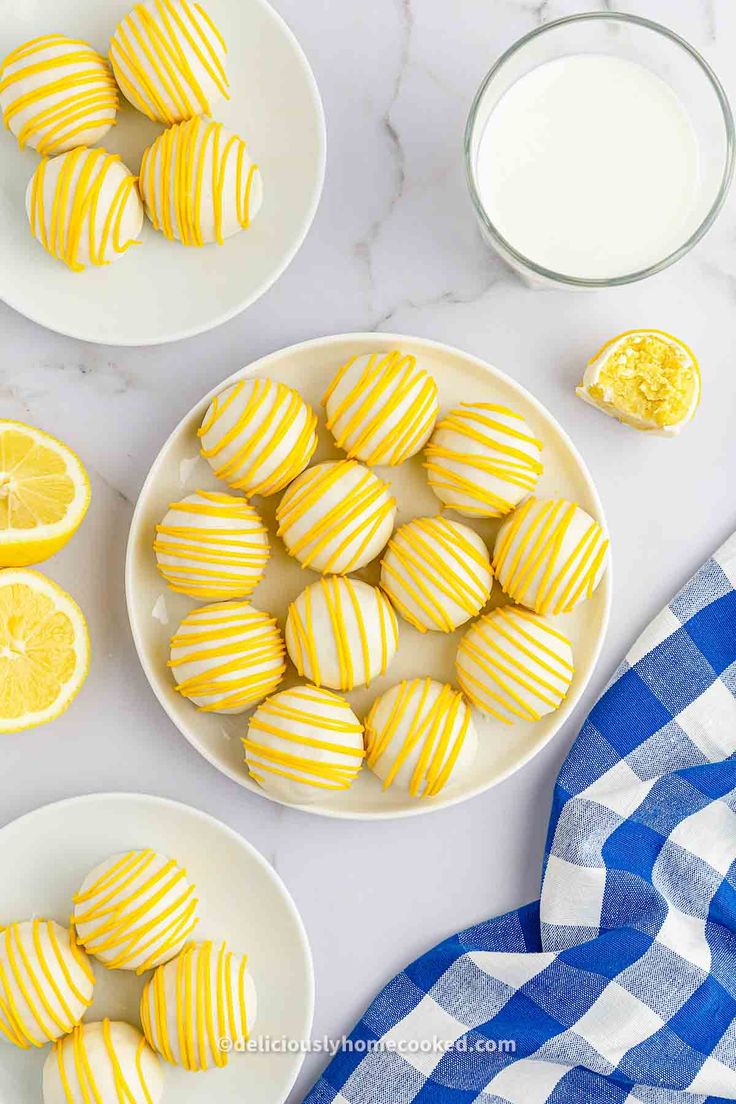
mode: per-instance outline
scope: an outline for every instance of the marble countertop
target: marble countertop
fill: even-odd
[[[74,594],[89,616],[94,648],[91,678],[72,710],[55,724],[0,743],[0,823],[56,799],[87,792],[118,790],[154,792],[200,807],[229,823],[264,853],[284,878],[304,917],[314,953],[317,984],[316,1035],[347,1032],[379,986],[412,957],[451,932],[536,897],[550,796],[556,771],[588,709],[637,633],[736,524],[736,443],[732,415],[736,385],[736,191],[709,236],[689,257],[654,279],[622,289],[592,293],[540,292],[527,288],[481,243],[465,187],[461,154],[464,119],[476,86],[499,52],[538,23],[587,7],[567,0],[378,0],[349,2],[273,0],[300,39],[312,63],[324,100],[329,128],[326,189],[313,229],[289,271],[252,309],[212,333],[164,348],[129,350],[91,346],[53,335],[0,306],[0,412],[59,434],[81,454],[92,475],[93,501],[87,521],[71,545],[48,565],[48,573]],[[485,796],[436,815],[394,822],[335,822],[290,811],[253,796],[213,770],[179,735],[157,704],[138,664],[127,623],[123,582],[125,544],[133,505],[152,460],[174,424],[202,394],[238,367],[274,349],[322,334],[374,329],[423,335],[461,347],[495,364],[532,390],[570,433],[597,481],[611,529],[615,570],[612,622],[602,659],[577,712],[551,745],[520,773]],[[644,325],[680,334],[699,354],[705,387],[698,417],[679,440],[646,439],[584,406],[572,393],[585,360],[608,336]],[[730,0],[627,0],[618,7],[667,23],[706,54],[735,102],[736,5]],[[309,1056],[291,1100],[300,1100],[325,1059]]]

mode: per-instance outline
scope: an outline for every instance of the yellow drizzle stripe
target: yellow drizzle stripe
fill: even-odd
[[[99,1025],[82,1025],[74,1028],[72,1034],[54,1043],[54,1051],[57,1068],[67,1104],[78,1104],[78,1097],[72,1091],[65,1063],[65,1054],[71,1048],[75,1076],[82,1095],[83,1104],[108,1104],[108,1097],[103,1098],[101,1089],[88,1054],[87,1041],[90,1036],[90,1029]],[[136,1070],[142,1095],[136,1092],[124,1075],[113,1039],[111,1020],[105,1019],[100,1024],[105,1050],[111,1069],[118,1104],[153,1104],[143,1072],[141,1059],[145,1046],[145,1039],[141,1038],[136,1054]]]
[[[326,690],[308,686],[299,691],[285,691],[266,700],[257,710],[250,722],[247,738],[243,742],[250,773],[259,782],[264,774],[272,774],[318,788],[340,790],[349,788],[359,772],[365,754],[363,749],[305,734],[304,729],[312,729],[319,734],[330,733],[361,736],[363,730],[346,701]],[[288,750],[290,744],[307,752],[311,748],[358,760],[352,763],[318,761],[306,754],[300,755]],[[309,709],[309,704],[327,706],[336,711],[346,712],[349,717],[328,716]],[[276,738],[286,744],[286,749],[253,737],[259,733]],[[305,705],[296,707],[302,701]]]
[[[117,27],[110,44],[110,59],[120,86],[131,103],[150,118],[170,125],[200,114],[210,115],[211,102],[189,59],[192,53],[222,97],[229,99],[229,86],[223,60],[226,50],[224,39],[202,6],[185,0],[153,0],[152,4],[137,3]],[[213,37],[219,50],[212,44]]]
[[[243,602],[231,602],[199,607],[186,616],[171,641],[172,656],[167,665],[175,671],[184,664],[203,662],[207,666],[202,673],[191,676],[178,683],[177,692],[189,698],[213,698],[217,700],[198,706],[201,711],[221,711],[232,708],[245,708],[276,688],[285,670],[284,656],[285,647],[275,619]],[[252,670],[263,665],[263,670]],[[246,639],[239,639],[246,632]]]
[[[202,247],[205,243],[202,227],[205,196],[203,184],[206,165],[211,162],[211,210],[215,226],[215,241],[223,245],[223,214],[225,202],[225,185],[230,157],[236,156],[235,199],[238,222],[242,230],[250,226],[252,183],[259,166],[250,161],[246,177],[244,171],[246,145],[240,137],[233,135],[221,146],[224,126],[220,123],[196,117],[167,129],[144,153],[140,170],[141,190],[152,225],[170,240],[179,239],[183,245]]]
[[[170,1063],[180,1065],[190,1071],[207,1070],[210,1066],[223,1067],[228,1063],[228,1053],[218,1045],[220,1039],[227,1038],[235,1042],[248,1038],[248,1019],[245,995],[246,956],[241,956],[238,963],[224,943],[219,945],[216,959],[212,958],[216,946],[210,941],[188,945],[173,962],[158,969],[145,985],[141,1001],[141,1020],[147,1042]],[[170,1008],[166,982],[167,973],[175,971],[174,1008]],[[169,1036],[168,1025],[171,1021],[175,1026],[175,1041]]]
[[[524,610],[501,607],[477,621],[460,642],[456,664],[459,682],[466,696],[476,706],[504,723],[511,724],[515,716],[528,721],[540,720],[541,715],[536,705],[540,701],[553,710],[558,708],[566,698],[575,668],[559,654],[554,642],[562,642],[569,649],[570,645],[566,637],[536,615]],[[547,643],[531,632],[532,627],[549,639]],[[474,666],[480,669],[480,674],[474,674],[469,668]],[[511,653],[510,649],[521,654],[523,659]]]
[[[55,956],[58,962],[66,983],[78,1001],[84,1003],[87,999],[75,984],[70,971],[59,946],[53,925],[49,924],[47,929]],[[80,946],[74,924],[70,922],[70,950],[75,961],[90,984],[94,987],[95,981],[95,976],[86,954]]]
[[[344,449],[348,456],[360,458],[370,465],[384,464],[397,465],[415,453],[428,433],[437,408],[437,389],[433,379],[416,365],[416,357],[395,350],[387,354],[373,353],[367,359],[358,379],[334,409],[328,413],[327,426],[333,432],[337,446]],[[356,354],[341,367],[324,396],[323,403],[329,409],[329,402],[342,381],[360,356]]]
[[[143,961],[135,968],[138,974],[145,972],[163,958],[171,957],[179,946],[191,935],[197,923],[195,888],[186,880],[186,872],[173,860],[169,860],[150,850],[128,852],[84,893],[74,896],[76,928],[84,927],[84,945],[89,954],[105,954],[108,967],[112,969],[124,969],[144,955]],[[172,903],[162,906],[163,899],[174,890],[177,895]]]
[[[490,593],[491,572],[489,559],[483,556],[464,534],[460,527],[442,518],[418,518],[400,527],[388,543],[388,554],[382,561],[381,586],[404,618],[421,632],[427,632],[428,624],[443,632],[453,632],[457,622],[448,611],[447,602],[460,607],[468,617],[474,616],[487,601]],[[418,605],[426,620],[420,619],[400,596],[401,589]],[[459,560],[459,553],[471,561]]]
[[[405,736],[401,739],[383,784],[385,790],[392,785],[405,762],[418,750],[417,761],[409,781],[409,794],[415,797],[435,797],[447,784],[466,737],[470,721],[470,713],[461,694],[448,685],[444,685],[433,703],[428,706],[428,697],[432,682],[430,678],[409,680],[398,684],[398,694],[390,718],[380,731],[376,729],[375,720],[381,697],[375,702],[365,721],[367,765],[372,768],[388,753],[394,740],[398,739],[405,717],[407,721]],[[453,737],[459,717],[460,721],[457,734]]]
[[[3,930],[0,951],[4,950],[5,966],[0,958],[0,1032],[12,1043],[21,1048],[40,1047],[73,1029],[92,1002],[91,996],[84,996],[73,983],[56,938],[52,922],[37,919],[27,924],[13,923]],[[75,962],[83,971],[92,988],[93,974],[75,944],[74,933],[70,930],[69,943]],[[30,1022],[24,1018],[15,995],[17,989],[30,1011]],[[62,974],[69,991],[65,994],[54,976],[54,968],[62,966]],[[69,1001],[72,997],[82,1006],[77,1016],[70,1008]],[[24,936],[28,929],[31,936],[32,954],[25,943]],[[44,945],[43,935],[50,945],[50,952]],[[61,1015],[55,1010],[54,1001],[60,1006]]]
[[[331,575],[308,587],[289,607],[287,621],[292,636],[294,652],[292,659],[300,676],[308,676],[319,688],[324,680],[319,660],[319,647],[314,623],[313,600],[322,600],[328,615],[330,631],[337,651],[341,689],[350,690],[356,685],[370,685],[372,648],[362,608],[354,582],[350,578]],[[376,588],[372,588],[372,594],[376,602],[381,634],[381,652],[379,674],[383,675],[398,644],[398,626],[395,615],[386,597]],[[360,656],[352,656],[349,645],[348,628],[343,609],[343,601],[348,603],[360,638]],[[390,636],[393,647],[388,646]]]
[[[522,429],[506,425],[502,418],[516,419],[524,424],[523,418],[507,407],[486,403],[463,403],[438,422],[435,432],[426,450],[426,467],[430,485],[441,500],[460,504],[464,512],[481,516],[502,516],[510,511],[519,499],[519,492],[527,493],[533,490],[544,467],[538,457],[543,443]],[[509,485],[518,492],[510,499],[484,486],[484,478],[491,476]],[[438,442],[443,432],[482,446],[483,452],[474,451],[458,442],[452,446]],[[451,469],[454,464],[462,466],[462,473]]]
[[[55,155],[86,131],[115,125],[119,103],[117,86],[106,60],[84,42],[57,35],[50,35],[35,39],[18,48],[6,57],[0,72],[0,95],[26,79],[42,77],[36,88],[8,101],[3,112],[4,124],[8,129],[20,113],[33,110],[16,135],[21,149],[30,144],[42,155]],[[42,53],[51,49],[58,50],[51,57],[39,58]]]
[[[281,490],[305,468],[317,446],[315,414],[297,392],[282,383],[259,377],[253,380],[242,380],[214,398],[209,412],[198,432],[200,438],[218,430],[218,424],[233,404],[242,407],[232,427],[209,445],[202,444],[201,454],[212,463],[215,475],[236,488],[241,488],[251,495],[271,495]],[[298,418],[303,422],[298,435],[284,458],[274,469],[266,462]],[[236,451],[229,459],[218,462],[219,455],[231,444],[237,445]],[[255,429],[253,424],[259,417],[263,418]]]
[[[302,474],[287,491],[277,509],[278,535],[283,538],[289,553],[300,560],[303,567],[309,567],[321,554],[328,554],[328,558],[321,571],[346,574],[362,563],[365,550],[387,518],[391,516],[396,506],[396,499],[388,493],[388,486],[372,472],[351,460],[318,465]],[[326,496],[339,491],[341,483],[355,473],[359,475],[358,482],[346,488],[334,506],[326,507]],[[310,512],[315,516],[300,538],[290,536],[290,530],[303,522]]]
[[[120,157],[99,149],[80,147],[64,155],[64,162],[59,173],[51,202],[50,222],[47,226],[44,183],[49,159],[42,160],[32,178],[30,204],[30,229],[48,252],[64,262],[74,271],[82,271],[86,266],[79,261],[79,245],[86,228],[92,265],[99,266],[107,264],[108,241],[116,253],[125,253],[133,244],[141,244],[136,238],[121,244],[119,239],[120,223],[129,199],[136,187],[136,178],[127,172],[118,185],[100,234],[98,236],[96,214],[102,187],[112,166],[120,161]]]
[[[583,598],[590,597],[594,591],[609,544],[599,523],[591,519],[583,535],[563,557],[562,551],[571,524],[580,507],[563,499],[545,500],[529,498],[512,516],[501,531],[494,552],[493,567],[505,593],[518,602],[529,605],[539,614],[569,612]],[[535,586],[535,580],[541,570],[542,576]]]
[[[62,1009],[63,1019],[59,1019],[53,1012],[48,1002],[44,999],[44,1007],[55,1024],[63,1030],[67,1030],[65,1025],[76,1022],[76,1018],[55,979],[43,952],[40,935],[40,925],[35,925],[33,929],[33,944],[37,962],[40,964],[46,985],[51,992]],[[47,926],[47,933],[52,943],[52,947],[55,953],[58,946],[52,926]],[[28,960],[24,955],[24,965],[28,966]],[[70,939],[74,939],[73,932]]]
[[[265,527],[255,509],[244,499],[216,492],[197,491],[192,499],[170,504],[170,511],[181,515],[182,524],[160,524],[156,526],[156,536],[153,547],[158,559],[158,569],[175,592],[187,594],[192,597],[225,599],[246,596],[251,593],[261,578],[269,557],[269,550]],[[195,517],[211,518],[219,523],[207,528],[185,523]],[[165,563],[161,557],[174,557],[183,562]]]

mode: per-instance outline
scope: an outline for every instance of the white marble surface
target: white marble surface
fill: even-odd
[[[344,2],[275,0],[306,48],[322,91],[328,119],[328,170],[324,197],[311,235],[290,270],[254,308],[211,334],[165,348],[133,350],[93,347],[47,333],[1,306],[0,412],[58,433],[80,453],[93,475],[93,502],[88,519],[73,543],[47,566],[50,574],[75,594],[90,618],[95,657],[88,685],[66,717],[50,727],[4,739],[0,745],[0,822],[67,795],[106,790],[145,791],[169,796],[208,810],[241,832],[275,864],[302,911],[313,947],[317,979],[316,1034],[346,1031],[382,983],[410,958],[451,931],[529,900],[535,895],[554,775],[587,710],[635,635],[687,576],[736,525],[736,436],[733,431],[736,331],[736,191],[712,233],[691,256],[656,279],[620,290],[587,294],[532,292],[494,258],[479,239],[464,184],[461,156],[463,124],[474,90],[497,53],[537,23],[586,7],[567,0],[381,0]],[[604,656],[573,721],[530,766],[495,791],[451,811],[403,822],[367,824],[329,821],[291,812],[254,797],[213,771],[177,733],[157,705],[137,664],[126,620],[122,563],[133,504],[152,459],[171,428],[201,394],[239,366],[275,348],[321,334],[373,328],[424,335],[465,348],[514,375],[548,405],[581,449],[598,483],[612,533],[615,564],[614,611]],[[698,351],[703,371],[704,399],[696,421],[678,441],[641,438],[584,406],[572,395],[583,361],[608,336],[639,325],[677,332]],[[622,8],[666,22],[704,52],[735,99],[736,6],[732,0],[626,0]],[[317,1055],[308,1059],[292,1100],[299,1100],[323,1063]]]

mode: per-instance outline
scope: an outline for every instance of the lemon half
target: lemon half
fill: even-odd
[[[0,420],[0,567],[18,567],[43,561],[63,547],[81,524],[90,502],[90,483],[83,465],[69,448],[51,436],[31,426],[16,421]]]
[[[26,569],[8,569],[0,572],[0,734],[15,732],[53,720],[63,712],[77,694],[88,673],[90,648],[86,621],[75,601],[53,582],[37,572]]]
[[[693,418],[700,399],[701,381],[698,363],[692,351],[680,340],[665,332],[656,330],[635,330],[620,335],[602,347],[587,365],[582,382],[577,389],[578,396],[598,409],[637,429],[665,436],[674,436]]]

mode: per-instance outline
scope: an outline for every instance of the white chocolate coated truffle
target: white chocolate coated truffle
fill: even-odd
[[[306,468],[317,446],[316,419],[314,413],[297,392],[284,384],[260,376],[237,381],[215,396],[210,405],[198,433],[202,453],[217,477],[248,495],[271,495],[280,491]]]
[[[163,1094],[163,1074],[159,1060],[140,1032],[128,1023],[107,1020],[82,1024],[56,1043],[46,1059],[43,1070],[43,1104],[158,1104]]]
[[[349,457],[361,460],[371,465],[397,465],[418,452],[430,437],[438,412],[437,386],[431,376],[417,365],[415,357],[396,350],[389,353],[373,353],[354,356],[342,366],[333,380],[323,400],[327,416],[327,426],[331,431],[339,448],[344,449]]]
[[[524,609],[512,607],[499,607],[473,624],[465,634],[459,646],[456,662],[457,679],[462,690],[475,707],[484,713],[510,725],[517,720],[536,721],[559,708],[568,693],[574,673],[572,646],[568,638],[542,617]]]
[[[428,678],[417,678],[410,681],[403,681],[388,690],[375,701],[365,721],[366,763],[383,783],[384,790],[394,785],[412,797],[429,798],[436,796],[448,785],[454,785],[466,778],[476,757],[478,742],[469,707],[461,694],[450,686]]]
[[[569,612],[579,603],[592,595],[606,572],[609,542],[600,524],[578,505],[563,499],[530,498],[502,524],[497,535],[493,558],[494,572],[504,592],[516,602],[540,614],[557,614]]]
[[[289,606],[285,635],[288,652],[298,672],[316,685],[342,690],[350,690],[357,686],[366,685],[380,674],[384,674],[396,652],[398,644],[398,628],[396,617],[386,596],[376,587],[348,577],[327,576],[307,587]]]
[[[288,487],[277,509],[278,535],[282,538],[289,553],[307,567],[326,573],[345,574],[366,565],[382,551],[393,529],[397,507],[388,485],[364,465],[352,460],[320,463],[308,469]]]
[[[489,553],[482,539],[469,527],[442,517],[415,519],[398,528],[392,537],[382,561],[381,586],[398,612],[419,631],[433,630],[451,632],[479,612],[489,599],[493,579]]]
[[[228,1039],[233,1047],[247,1039],[255,1023],[257,1010],[256,988],[245,956],[231,952],[225,942],[192,943],[176,958],[157,969],[145,985],[140,1004],[141,1021],[147,1041],[166,1061],[190,1071],[198,1071],[227,1065],[229,1053],[219,1042]]]
[[[634,330],[619,335],[604,345],[588,363],[576,394],[593,407],[640,431],[667,437],[676,436],[693,418],[700,402],[701,380],[697,359],[691,349],[672,335],[658,330]]]
[[[95,145],[116,122],[119,101],[117,87],[107,60],[86,43],[55,34],[37,38],[23,44],[7,56],[0,67],[0,107],[5,125],[16,137],[21,149],[29,145],[43,156],[55,156],[76,147]]]
[[[534,489],[542,472],[542,444],[534,435],[524,418],[507,407],[485,403],[464,403],[452,410],[438,422],[426,451],[426,466],[430,487],[442,502],[463,515],[471,517],[501,517],[508,513]]]
[[[173,503],[156,530],[154,545],[158,568],[172,590],[195,598],[224,600],[249,596],[263,577],[270,553],[267,533],[257,512],[245,498],[218,492],[196,491],[179,502]]]
[[[89,266],[100,266],[116,261],[138,240],[144,216],[135,178],[116,156],[101,149],[78,148],[54,158],[41,161],[29,183],[26,195],[26,208],[32,234],[51,255],[64,262],[72,271],[80,271]]]
[[[195,118],[167,129],[145,151],[141,163],[139,185],[146,211],[155,229],[161,231],[167,239],[180,241],[185,246],[201,246],[216,242],[221,245],[226,239],[250,226],[261,207],[263,195],[262,177],[257,165],[250,159],[244,140],[220,124],[209,119]]]
[[[110,43],[109,56],[119,86],[131,104],[151,119],[168,125],[200,115],[209,115],[213,104],[230,95],[226,64],[227,46],[205,5],[194,0],[141,0],[117,26]]]
[[[201,711],[234,714],[241,713],[275,691],[285,672],[284,643],[275,619],[245,602],[231,601],[195,608],[184,618],[171,642],[171,656],[169,663],[177,683],[178,692],[196,704]]]
[[[53,921],[37,919],[12,924],[0,931],[0,1037],[22,1049],[41,1047],[73,1030],[92,1003],[94,976],[86,955],[77,945],[72,932]]]
[[[358,775],[364,758],[363,727],[345,699],[323,688],[306,685],[280,691],[261,704],[251,718],[247,736],[244,740],[245,756],[250,774],[264,790],[281,800],[297,804],[305,804],[319,800],[328,794],[348,789]]]
[[[110,857],[91,871],[74,898],[74,921],[79,941],[90,955],[94,955],[110,969],[134,970],[139,974],[156,967],[177,955],[191,935],[197,923],[197,901],[194,888],[185,871],[175,860],[151,850],[136,850]]]

